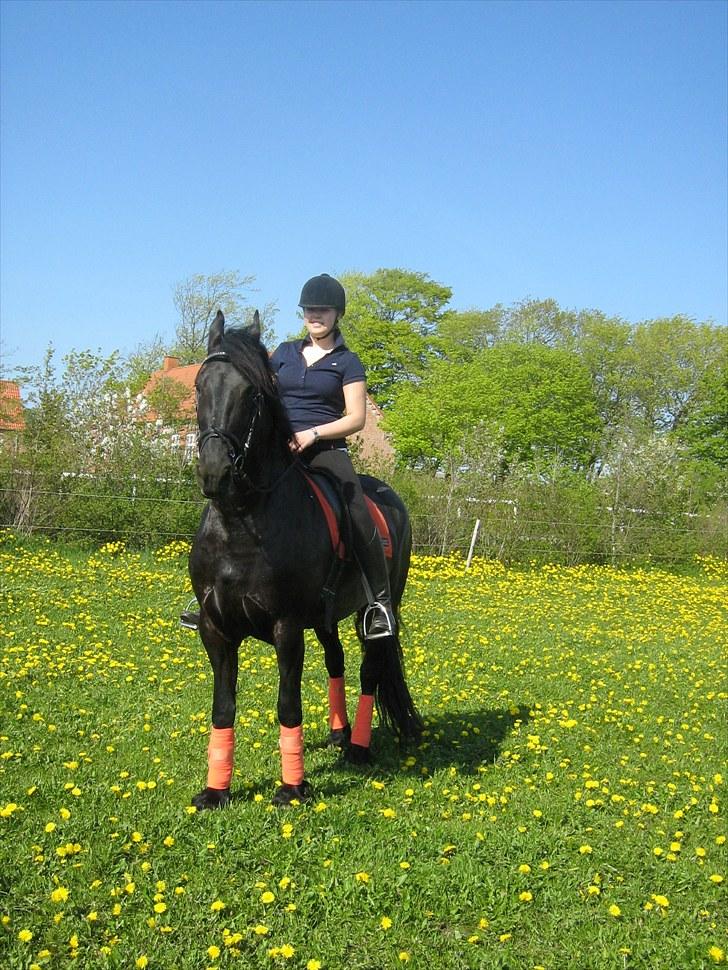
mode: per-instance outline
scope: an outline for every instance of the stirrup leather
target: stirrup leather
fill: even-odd
[[[393,624],[393,618],[389,611],[379,602],[375,602],[366,608],[363,619],[364,639],[375,639],[389,637],[395,635],[395,630]],[[383,626],[374,632],[370,632],[370,627],[376,627],[380,625],[383,620]]]

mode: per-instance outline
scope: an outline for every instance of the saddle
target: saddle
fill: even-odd
[[[354,558],[353,549],[353,529],[348,504],[344,496],[340,480],[324,469],[309,469],[300,471],[322,509],[328,529],[333,552],[333,560],[322,593],[325,610],[325,626],[330,629],[333,625],[334,601],[343,566]],[[393,554],[392,537],[386,519],[375,501],[365,493],[364,497],[373,523],[380,537],[385,557],[391,559]],[[364,576],[365,590],[368,584]]]

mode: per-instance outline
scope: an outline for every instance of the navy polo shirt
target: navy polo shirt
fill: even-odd
[[[341,333],[337,332],[335,344],[331,351],[312,365],[307,365],[302,350],[310,342],[310,338],[281,343],[271,356],[271,365],[278,382],[279,395],[286,410],[293,430],[297,432],[334,421],[342,417],[345,410],[344,385],[366,380],[364,368],[358,356],[346,347]]]

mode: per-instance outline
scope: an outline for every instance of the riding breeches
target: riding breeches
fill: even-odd
[[[382,545],[368,509],[360,482],[347,451],[339,448],[313,447],[310,454],[306,451],[302,456],[311,469],[323,469],[336,476],[342,484],[343,492],[349,508],[354,532],[354,545],[356,554],[376,599],[383,597],[389,598],[388,571]]]

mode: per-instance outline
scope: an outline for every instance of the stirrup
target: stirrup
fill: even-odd
[[[395,634],[394,618],[391,612],[381,602],[375,602],[366,608],[363,619],[363,624],[364,640],[370,640],[394,636]]]
[[[196,610],[191,610],[190,607],[194,605],[197,606],[197,601],[194,597],[188,604],[185,610],[181,612],[179,619],[180,625],[184,628],[194,630],[198,630],[200,619],[200,613]]]

